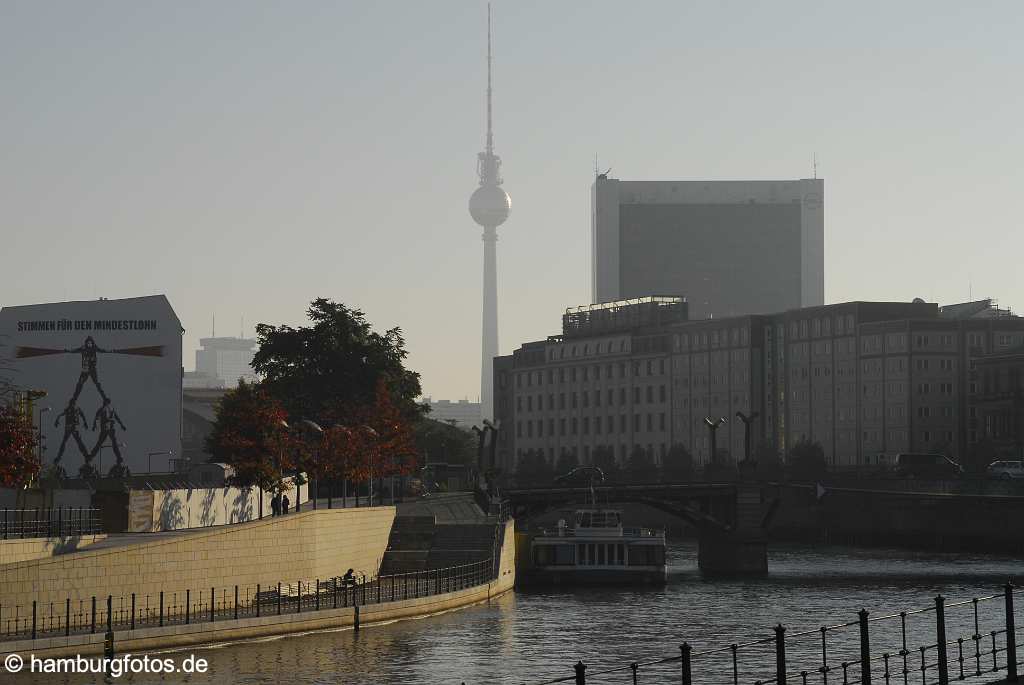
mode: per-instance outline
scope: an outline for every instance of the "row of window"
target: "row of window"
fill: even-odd
[[[541,419],[520,420],[516,422],[516,437],[520,438],[545,437],[554,437],[556,425],[558,429],[557,436],[584,434],[588,436],[593,428],[594,434],[615,433],[615,416],[608,416],[558,418]],[[667,431],[666,413],[661,413],[656,415],[649,413],[645,415],[633,414],[632,427],[633,432],[649,431]],[[627,431],[629,424],[627,415],[623,414],[619,416],[619,430],[622,434]]]
[[[667,401],[667,389],[665,385],[657,386],[657,400],[655,400],[655,386],[646,386],[642,393],[640,386],[633,388],[633,404],[640,404],[645,399],[648,404],[656,402],[663,403]],[[602,390],[594,390],[591,395],[590,391],[572,392],[568,394],[569,408],[576,409],[580,403],[585,408],[589,407],[592,401],[595,407],[602,407]],[[544,395],[537,395],[535,403],[532,395],[516,397],[516,410],[521,413],[524,409],[528,412],[544,410]],[[610,388],[605,391],[606,402],[608,406],[615,406],[616,389]],[[618,388],[618,405],[627,405],[627,395],[626,388]],[[566,409],[567,393],[558,393],[558,410]],[[547,395],[547,410],[551,411],[555,410],[555,394]]]
[[[646,369],[646,376],[664,375],[666,367],[664,358],[655,360],[651,358],[644,363],[640,361],[625,362],[611,363],[604,365],[596,364],[580,366],[563,367],[557,369],[523,371],[516,374],[516,388],[529,387],[534,385],[543,386],[545,377],[548,384],[560,383],[595,380],[600,380],[603,372],[605,379],[613,379],[617,373],[618,378],[628,378],[631,370],[633,377],[640,377]]]

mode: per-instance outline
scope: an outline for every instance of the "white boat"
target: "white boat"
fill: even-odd
[[[572,584],[599,583],[622,584],[647,583],[665,583],[667,578],[665,530],[623,527],[621,510],[596,508],[575,510],[570,527],[563,518],[556,528],[542,530],[532,538],[530,545],[530,564],[524,569],[526,581]]]

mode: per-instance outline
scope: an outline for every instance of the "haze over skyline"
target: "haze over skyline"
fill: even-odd
[[[238,335],[239,322],[302,325],[309,300],[322,295],[362,310],[378,330],[401,325],[410,351],[408,366],[423,373],[423,391],[435,398],[476,398],[480,382],[480,231],[466,211],[485,131],[486,2],[275,5],[226,1],[205,6],[119,3],[51,4],[9,2],[0,7],[0,56],[8,66],[0,137],[5,159],[0,184],[4,242],[0,305],[166,293],[186,329],[183,354],[188,369],[216,314],[218,334]],[[825,300],[961,301],[990,295],[1014,309],[1024,308],[1015,259],[1024,247],[1013,202],[1022,183],[1024,96],[1013,85],[1024,62],[1024,8],[1015,3],[972,6],[924,4],[833,6],[809,3],[736,6],[651,1],[626,10],[620,3],[494,3],[494,128],[513,211],[500,233],[498,276],[500,350],[507,354],[522,342],[557,333],[563,309],[590,301],[590,196],[594,159],[621,179],[774,179],[810,177],[813,154],[825,184]]]

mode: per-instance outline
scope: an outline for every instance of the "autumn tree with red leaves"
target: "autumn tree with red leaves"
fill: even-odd
[[[39,473],[39,463],[36,456],[37,440],[36,431],[29,416],[9,406],[0,406],[0,484],[9,487],[19,487],[31,481]]]
[[[226,393],[219,403],[213,430],[206,440],[206,451],[217,461],[231,465],[235,472],[230,480],[232,484],[242,486],[257,486],[267,491],[281,491],[284,487],[283,479],[294,474],[299,463],[306,460],[309,450],[303,441],[297,439],[286,423],[287,415],[283,407],[259,385],[240,381],[238,387]]]

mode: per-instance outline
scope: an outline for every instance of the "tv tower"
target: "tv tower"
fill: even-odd
[[[477,170],[480,185],[470,196],[469,211],[474,221],[483,228],[484,255],[482,311],[481,407],[482,419],[493,420],[493,359],[498,353],[496,262],[497,227],[504,223],[509,216],[511,207],[510,197],[501,187],[503,180],[500,174],[501,160],[493,151],[491,65],[491,11],[488,3],[487,77],[487,118],[485,151],[478,153]]]

